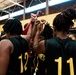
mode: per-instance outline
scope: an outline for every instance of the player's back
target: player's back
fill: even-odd
[[[10,55],[10,59],[7,72],[7,75],[23,75],[25,70],[27,69],[26,65],[24,64],[27,64],[28,56],[27,49],[28,51],[28,45],[27,41],[19,36],[17,37],[11,38],[9,39],[12,43],[14,47],[14,50],[12,54]],[[24,66],[25,66],[25,67],[24,68]]]
[[[46,50],[45,54],[46,58],[47,74],[48,75],[76,75],[76,41],[72,40],[69,38],[61,40],[61,39],[57,37],[58,38],[53,38],[49,40],[46,41]]]

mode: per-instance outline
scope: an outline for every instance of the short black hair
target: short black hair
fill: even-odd
[[[44,28],[40,35],[41,36],[42,36],[46,39],[44,40],[49,39],[53,37],[53,30],[50,25],[49,23],[46,23]]]
[[[4,32],[9,33],[12,35],[21,35],[22,33],[22,26],[21,22],[17,19],[13,18],[11,18],[7,20],[3,27],[4,31]]]
[[[68,31],[70,27],[72,27],[74,23],[73,22],[73,21],[71,20],[76,19],[76,10],[72,9],[73,8],[69,8],[65,10],[56,16],[53,21],[53,26],[55,26],[58,31],[63,31],[67,32]]]

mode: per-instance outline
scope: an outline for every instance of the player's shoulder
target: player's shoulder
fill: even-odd
[[[12,42],[8,39],[4,39],[0,41],[0,50],[2,50],[6,51],[11,50],[12,53],[13,51],[13,47],[14,49]]]
[[[49,43],[57,43],[57,39],[56,41],[57,38],[52,38],[47,40],[45,40]]]
[[[75,44],[76,46],[76,40],[71,40],[70,42],[73,46]]]
[[[8,39],[4,39],[0,41],[0,45],[3,46],[9,47],[12,46],[12,42]]]

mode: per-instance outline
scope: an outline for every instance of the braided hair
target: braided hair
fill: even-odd
[[[53,37],[53,30],[50,25],[49,23],[46,23],[44,28],[40,35],[44,37],[45,39],[49,39]]]

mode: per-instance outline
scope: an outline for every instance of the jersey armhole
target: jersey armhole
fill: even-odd
[[[43,53],[46,53],[47,47],[47,42],[46,44],[47,40],[44,41],[45,52]]]

